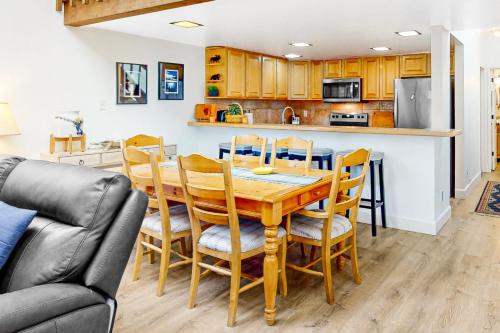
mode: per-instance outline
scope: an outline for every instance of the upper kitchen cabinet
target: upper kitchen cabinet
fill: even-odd
[[[342,76],[342,60],[338,59],[340,60],[329,60],[324,62],[324,67],[325,71],[324,76],[326,78],[341,78]]]
[[[227,53],[227,97],[231,97],[238,98],[245,97],[245,52],[238,50],[229,49]]]
[[[417,54],[403,55],[400,58],[400,73],[401,77],[414,77],[429,76],[431,75],[430,64],[430,54],[426,53]]]
[[[206,74],[206,97],[225,97],[227,89],[227,49],[218,47],[210,47],[206,49],[205,61],[206,67],[205,76]]]
[[[288,99],[288,61],[284,59],[279,59],[279,57],[276,61],[276,99]]]
[[[323,87],[324,63],[321,61],[312,61],[310,64],[310,85],[309,83],[310,89],[310,99],[317,100],[321,100],[323,95],[322,93]]]
[[[309,81],[309,61],[293,61],[289,63],[289,99],[308,99]]]
[[[276,98],[277,83],[276,79],[277,75],[277,59],[272,57],[262,56],[262,80],[261,87],[262,91],[261,96],[263,98]]]
[[[364,100],[380,100],[380,74],[381,70],[380,65],[380,57],[370,57],[368,58],[363,58],[363,64],[362,87],[362,94]]]
[[[399,56],[386,56],[380,58],[381,68],[381,81],[380,99],[385,100],[394,100],[395,96],[394,91],[394,80],[400,78],[399,71]]]
[[[246,79],[245,88],[245,96],[248,98],[257,98],[261,97],[262,72],[261,59],[261,55],[250,53],[245,53],[245,75]]]
[[[342,77],[347,78],[357,78],[361,77],[363,73],[362,71],[362,67],[363,63],[361,58],[352,58],[350,59],[346,59],[342,60]]]

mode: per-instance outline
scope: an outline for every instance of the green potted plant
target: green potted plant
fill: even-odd
[[[225,115],[226,122],[231,123],[242,123],[243,119],[243,107],[238,103],[233,103],[228,106],[227,112],[226,110]]]

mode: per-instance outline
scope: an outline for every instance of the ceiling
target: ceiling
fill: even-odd
[[[281,55],[292,52],[301,54],[306,58],[323,59],[336,57],[370,55],[375,53],[369,47],[386,46],[392,49],[389,53],[406,53],[430,50],[430,27],[434,25],[442,25],[451,30],[486,29],[500,25],[500,1],[494,0],[340,0],[246,0],[217,0],[206,3],[91,25],[91,27],[116,31],[137,35],[202,46],[217,45],[228,46],[275,55]],[[182,20],[189,20],[201,23],[205,27],[188,29],[174,26],[168,23]],[[415,37],[401,37],[393,33],[412,29],[420,31],[422,35]],[[291,47],[289,42],[311,42],[314,47],[306,48]]]

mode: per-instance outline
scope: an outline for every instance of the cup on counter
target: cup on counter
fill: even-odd
[[[246,117],[248,125],[249,124],[253,124],[254,122],[254,117],[253,113],[249,112],[247,113],[245,113],[245,117]]]

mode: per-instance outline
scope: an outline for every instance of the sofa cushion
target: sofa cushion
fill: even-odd
[[[36,214],[36,211],[21,209],[6,204],[0,201],[0,269],[3,267],[15,246],[24,233],[26,229],[33,219]]]
[[[0,194],[0,200],[17,207],[39,211],[38,215],[34,220],[0,273],[0,294],[51,282],[71,282],[80,281],[82,274],[95,253],[108,229],[130,192],[130,181],[122,175],[95,169],[28,160],[18,164],[8,177]]]
[[[21,162],[25,160],[24,158],[7,155],[0,155],[0,191],[1,191],[4,183],[7,178],[13,169]]]

